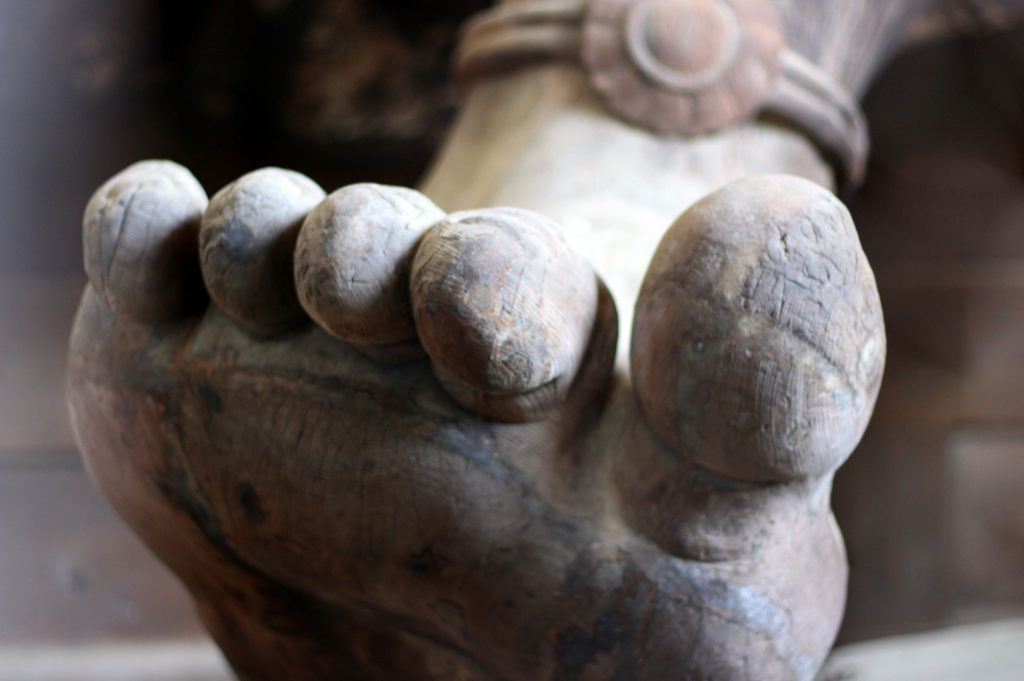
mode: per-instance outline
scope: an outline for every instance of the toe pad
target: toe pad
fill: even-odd
[[[863,433],[878,392],[884,361],[884,327],[876,286],[847,209],[830,192],[806,180],[785,176],[760,176],[737,181],[697,202],[667,232],[649,269],[639,297],[634,326],[632,361],[638,398],[649,423],[673,446],[713,472],[748,480],[781,480],[826,474],[847,458]]]

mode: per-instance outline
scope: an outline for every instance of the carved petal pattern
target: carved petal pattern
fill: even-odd
[[[583,29],[582,57],[592,84],[613,111],[630,121],[664,133],[695,135],[711,132],[753,115],[771,90],[779,73],[779,53],[784,44],[775,8],[769,0],[593,0],[588,4]]]

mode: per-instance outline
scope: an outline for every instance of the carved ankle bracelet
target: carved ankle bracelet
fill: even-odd
[[[795,129],[812,140],[833,167],[841,184],[856,185],[863,179],[868,149],[867,125],[856,99],[824,71],[785,45],[775,7],[766,0],[529,0],[501,5],[477,15],[467,23],[455,58],[457,74],[462,81],[484,74],[552,60],[579,62],[587,73],[590,84],[611,111],[628,121],[660,133],[691,136],[713,133],[739,121],[756,117]]]

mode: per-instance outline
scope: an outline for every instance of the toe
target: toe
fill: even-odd
[[[310,210],[324,198],[324,192],[317,184],[302,174],[277,168],[265,168],[247,174],[223,188],[213,196],[203,217],[200,232],[201,263],[203,279],[213,300],[246,331],[258,337],[273,336],[294,326],[305,318],[297,297],[293,281],[293,256],[299,228]]]
[[[202,187],[187,169],[170,161],[143,161],[130,166],[110,179],[98,189],[87,204],[83,221],[84,264],[91,285],[105,304],[118,314],[145,322],[168,321],[185,314],[204,300],[196,243],[200,220],[207,205],[207,197]]]
[[[454,213],[427,233],[418,248],[412,269],[411,290],[414,316],[421,341],[443,386],[461,404],[486,416],[507,421],[525,421],[540,418],[563,399],[578,370],[594,329],[600,287],[597,277],[585,259],[568,246],[557,224],[539,215],[525,211],[505,208]]]
[[[885,350],[883,321],[876,286],[847,210],[832,194],[812,183],[787,176],[765,176],[736,181],[695,204],[668,230],[649,268],[637,304],[632,343],[632,364],[638,401],[649,424],[667,442],[697,464],[720,474],[749,481],[788,480],[823,475],[835,469],[850,453],[866,427],[881,380]]]
[[[409,266],[416,243],[427,228],[443,218],[444,213],[419,192],[405,188],[365,183],[348,186],[335,191],[314,208],[301,228],[295,251],[295,284],[300,302],[310,316],[324,329],[376,358],[388,361],[401,361],[423,356],[416,335],[409,299]]]

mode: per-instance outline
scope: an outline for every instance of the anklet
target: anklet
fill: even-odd
[[[529,0],[499,5],[472,18],[466,26],[456,56],[456,72],[461,80],[552,60],[581,63],[590,83],[609,109],[625,120],[660,133],[690,136],[712,133],[744,119],[759,118],[794,129],[807,136],[834,167],[841,183],[856,185],[863,179],[868,149],[867,123],[857,102],[835,79],[785,45],[776,10],[769,0]]]

